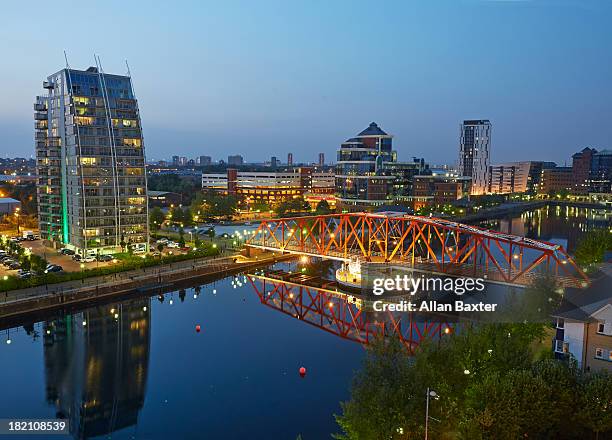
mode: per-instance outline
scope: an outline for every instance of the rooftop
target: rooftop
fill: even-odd
[[[0,198],[0,204],[13,203],[20,203],[20,201],[12,198]]]
[[[388,134],[381,129],[380,128],[375,122],[371,122],[369,126],[364,130],[358,134],[359,137],[366,136],[387,136]]]

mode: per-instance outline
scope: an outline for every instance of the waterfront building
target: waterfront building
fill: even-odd
[[[589,290],[571,291],[567,292],[559,309],[552,315],[556,325],[553,347],[556,357],[560,359],[567,359],[571,354],[579,367],[585,371],[607,370],[612,373],[612,299],[609,293],[609,280],[604,277],[594,282]]]
[[[42,83],[47,94],[36,98],[34,109],[38,183],[37,190],[40,236],[56,247],[66,246],[82,252],[117,252],[123,244],[148,243],[147,189],[145,167],[145,152],[138,103],[134,94],[130,76],[107,74],[99,67],[91,67],[83,71],[65,68],[50,76]]]
[[[460,175],[464,176],[468,176],[472,178],[471,194],[476,195],[481,195],[486,193],[488,188],[488,182],[490,159],[491,131],[491,124],[489,120],[465,120],[461,126],[460,142],[459,171]]]
[[[417,210],[423,207],[451,204],[462,198],[469,196],[471,189],[471,178],[467,176],[459,176],[455,173],[444,170],[437,172],[434,170],[431,175],[418,175],[413,177],[413,194],[412,199],[413,205],[413,209]]]
[[[527,192],[528,188],[529,178],[531,166],[531,162],[526,161],[524,162],[513,162],[489,166],[488,186],[487,193],[494,194],[503,194],[522,193]]]
[[[336,193],[338,204],[349,209],[356,209],[371,208],[385,204],[390,200],[388,188],[394,179],[393,175],[383,175],[383,163],[397,162],[397,156],[392,147],[392,136],[383,131],[376,123],[372,122],[367,128],[354,137],[342,143],[337,153],[336,176]]]
[[[228,156],[228,166],[240,166],[244,164],[244,161],[242,156],[240,155],[232,155]]]
[[[338,203],[343,209],[350,210],[375,209],[380,206],[399,203],[410,204],[412,200],[412,185],[413,177],[420,174],[429,174],[428,166],[423,159],[413,158],[412,162],[399,162],[392,144],[393,136],[386,133],[373,121],[367,128],[354,137],[342,143],[337,155],[336,174],[336,195]]]
[[[590,192],[600,194],[610,194],[612,191],[611,181],[612,183],[612,150],[608,149],[593,153],[590,174]]]
[[[275,171],[241,171],[231,168],[227,169],[226,173],[202,173],[202,190],[207,191],[216,191],[224,194],[235,195],[250,203],[263,202],[272,205],[295,198],[312,194],[333,194],[335,181],[333,172],[326,170],[321,170],[311,167],[299,167],[290,169]]]
[[[573,171],[571,167],[555,167],[555,168],[542,169],[538,193],[543,194],[553,194],[561,191],[565,191],[569,192],[573,189],[575,181]]]
[[[200,156],[199,159],[199,165],[202,166],[210,166],[212,163],[212,158],[209,156]]]
[[[572,170],[574,178],[573,188],[572,193],[580,195],[587,195],[590,189],[591,167],[593,156],[597,151],[595,149],[587,147],[581,151],[572,155]]]

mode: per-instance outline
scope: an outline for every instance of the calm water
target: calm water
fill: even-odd
[[[329,438],[329,434],[338,431],[332,414],[340,412],[339,402],[348,398],[353,371],[359,368],[364,354],[362,346],[262,304],[249,280],[231,277],[216,283],[168,293],[162,297],[136,298],[90,308],[66,316],[52,315],[41,321],[1,331],[0,417],[70,418],[74,438],[217,439],[295,439],[299,433],[305,439]],[[487,227],[560,243],[572,250],[581,234],[594,226],[610,226],[611,212],[545,208],[513,218],[491,221]],[[308,371],[305,378],[299,377],[298,370],[303,365]],[[201,325],[201,333],[195,331],[196,325]]]

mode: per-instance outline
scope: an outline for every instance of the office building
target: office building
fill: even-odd
[[[553,195],[560,192],[571,192],[574,186],[575,181],[572,167],[556,167],[554,168],[543,169],[541,173],[540,185],[537,193]]]
[[[325,160],[324,153],[319,153],[318,160],[318,165],[319,167],[323,167],[325,164]]]
[[[41,237],[57,247],[67,246],[81,252],[116,252],[121,249],[121,243],[127,245],[141,243],[146,248],[148,244],[147,192],[145,166],[145,155],[138,104],[134,94],[130,77],[105,73],[98,67],[91,67],[84,71],[65,68],[47,78],[42,84],[47,94],[36,98],[34,109],[38,183],[37,188],[40,233]]]
[[[597,151],[595,149],[587,147],[581,151],[572,155],[572,170],[574,177],[573,194],[584,195],[588,194],[590,189],[591,167],[593,156]]]
[[[487,193],[494,194],[502,194],[523,193],[527,192],[531,165],[531,162],[526,161],[524,162],[514,162],[490,166],[489,171],[488,186]]]
[[[465,120],[461,126],[459,165],[459,172],[461,176],[468,176],[472,178],[472,182],[471,191],[473,195],[479,195],[487,193],[490,161],[491,129],[491,124],[489,120]]]
[[[287,158],[287,164],[288,166],[292,166],[293,164],[293,155],[292,153],[288,153]]]
[[[175,166],[179,166],[180,158],[179,156],[172,156],[172,165]]]
[[[354,137],[342,143],[337,153],[336,176],[336,196],[340,205],[349,209],[370,208],[383,205],[388,202],[389,186],[394,179],[393,175],[383,175],[383,162],[396,162],[396,153],[392,148],[392,136],[383,131],[376,123],[372,122],[367,128]]]
[[[412,199],[414,211],[424,207],[451,204],[462,198],[469,196],[471,189],[471,178],[467,176],[460,176],[447,170],[434,171],[429,175],[418,175],[413,177],[413,195]]]
[[[202,166],[209,166],[212,164],[212,160],[210,156],[200,156],[199,159],[199,165]]]
[[[609,194],[612,192],[612,150],[607,149],[597,152],[595,152],[592,157],[590,181],[590,193]]]
[[[313,194],[323,195],[321,194],[333,195],[334,189],[334,174],[330,171],[314,169],[310,167],[301,167],[291,169],[267,172],[253,171],[239,171],[235,169],[228,168],[226,173],[202,173],[202,190],[207,191],[213,191],[231,195],[235,195],[250,203],[263,202],[273,205],[288,200]]]
[[[270,165],[272,168],[276,168],[279,164],[279,163],[278,159],[274,156],[271,157]]]
[[[240,155],[232,155],[228,156],[228,166],[240,166],[244,164],[244,161],[242,156]]]

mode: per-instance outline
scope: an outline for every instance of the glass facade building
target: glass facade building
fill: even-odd
[[[50,76],[42,83],[47,93],[36,98],[34,106],[36,154],[37,158],[39,223],[41,237],[57,247],[66,246],[81,252],[100,253],[116,252],[126,246],[140,244],[148,249],[148,217],[145,154],[138,103],[134,95],[131,77],[103,73],[100,68],[91,67],[84,71],[66,68]]]
[[[349,139],[341,144],[337,154],[336,175],[336,194],[339,205],[347,207],[372,207],[386,204],[389,198],[389,186],[396,177],[384,173],[384,162],[397,162],[397,156],[392,147],[392,136],[380,129],[376,123],[372,122],[369,126],[355,137]]]
[[[489,120],[465,120],[461,126],[459,165],[459,173],[463,176],[468,176],[472,178],[472,195],[479,195],[486,194],[488,189],[488,183],[490,159],[491,124]]]

